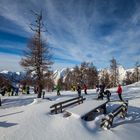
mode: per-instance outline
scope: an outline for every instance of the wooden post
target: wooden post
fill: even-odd
[[[60,110],[62,114],[62,104],[60,104]]]
[[[103,107],[103,114],[106,114],[106,104],[104,104]]]
[[[82,95],[82,99],[81,103],[83,103],[83,97]]]
[[[0,98],[0,107],[1,105],[1,96]]]
[[[57,114],[57,106],[55,106],[55,114]]]

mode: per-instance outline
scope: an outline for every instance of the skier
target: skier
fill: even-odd
[[[78,96],[80,97],[81,95],[81,88],[79,84],[77,87]]]
[[[15,90],[15,96],[18,96],[19,88],[20,87],[16,87]]]
[[[117,92],[119,97],[121,101],[123,101],[122,96],[122,88],[120,84],[118,86]]]
[[[26,94],[30,94],[30,87],[28,86],[26,86]]]
[[[61,89],[59,85],[56,86],[57,94],[59,97],[61,95],[60,92]]]
[[[15,95],[14,94],[14,91],[15,89],[12,85],[11,90],[11,96]]]
[[[84,84],[83,88],[84,90],[84,92],[87,96],[87,88],[86,84]]]
[[[9,86],[7,92],[9,97],[11,94],[11,87]]]

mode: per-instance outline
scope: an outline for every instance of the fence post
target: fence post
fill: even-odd
[[[1,105],[1,96],[0,98],[0,107]]]

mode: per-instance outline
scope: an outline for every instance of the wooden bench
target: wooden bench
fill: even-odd
[[[95,117],[93,114],[93,112],[100,112],[105,114],[106,112],[106,105],[108,102],[109,101],[97,100],[90,100],[88,101],[87,101],[82,104],[78,106],[76,106],[72,108],[66,110],[66,113],[67,111],[69,115],[70,114],[79,118],[81,118],[85,120],[90,120],[91,116],[94,117]]]
[[[79,103],[77,104],[83,103],[83,101],[87,98],[83,98],[83,96],[79,96],[79,97],[74,98],[64,101],[57,103],[49,107],[54,109],[51,110],[51,114],[52,113],[58,114],[56,113],[61,112],[62,113],[64,108],[66,108],[66,107]]]
[[[124,102],[110,113],[104,118],[102,120],[100,126],[105,129],[110,129],[112,127],[114,118],[119,115],[120,115],[121,118],[125,118],[125,117],[127,113],[128,105],[128,101],[126,101]]]

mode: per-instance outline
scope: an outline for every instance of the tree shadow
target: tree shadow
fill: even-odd
[[[73,97],[74,98],[78,95],[74,94],[67,94],[69,95],[64,95],[56,96],[58,95],[51,96],[47,96],[43,99],[46,99],[50,101],[55,101],[61,99],[68,98],[72,98]]]
[[[4,121],[2,122],[0,122],[0,127],[6,127],[4,128],[15,126],[13,125],[17,125],[17,123],[11,123]]]
[[[31,97],[29,98],[22,98],[24,99],[18,98],[14,99],[14,98],[9,99],[5,99],[2,104],[1,108],[8,108],[15,107],[24,106],[29,104],[33,102],[35,98],[36,97]]]
[[[13,115],[24,112],[25,111],[18,111],[20,112],[8,113],[10,114],[1,115],[0,117],[3,117]]]

